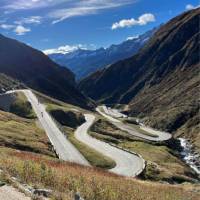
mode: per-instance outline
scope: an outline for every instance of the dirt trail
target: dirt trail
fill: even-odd
[[[11,186],[10,186],[4,185],[6,186],[0,187],[0,200],[31,200],[31,198],[26,196],[24,196],[26,195],[20,192],[16,190],[18,189],[16,189]]]

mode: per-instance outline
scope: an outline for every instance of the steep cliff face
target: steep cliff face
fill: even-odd
[[[41,52],[26,45],[15,40],[0,35],[0,73],[3,73],[15,79],[17,79],[24,83],[28,86],[34,89],[61,100],[66,101],[73,104],[77,104],[83,106],[87,106],[88,100],[76,89],[74,76],[72,72],[66,68],[61,67],[52,61],[45,55]]]
[[[86,94],[95,100],[107,103],[115,103],[128,104],[128,111],[130,115],[140,115],[148,123],[157,128],[163,129],[171,132],[181,130],[180,134],[190,133],[190,129],[198,138],[199,131],[197,115],[199,110],[198,95],[198,91],[200,83],[199,76],[199,69],[200,65],[199,58],[199,39],[200,33],[198,24],[199,22],[200,8],[186,12],[170,21],[159,29],[145,47],[140,50],[138,54],[126,60],[119,62],[88,77],[80,83],[79,88]],[[188,120],[195,119],[189,123]],[[187,127],[187,131],[183,131]]]

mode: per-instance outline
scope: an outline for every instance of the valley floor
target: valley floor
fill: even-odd
[[[105,142],[111,142],[117,145],[140,154],[148,161],[150,156],[145,156],[149,154],[154,158],[155,150],[162,149],[156,153],[158,157],[153,166],[157,165],[158,169],[150,169],[149,164],[142,178],[149,180],[160,181],[167,181],[167,176],[173,178],[170,173],[173,173],[173,168],[184,174],[175,178],[183,182],[187,181],[189,183],[178,185],[172,185],[138,180],[134,178],[125,178],[99,168],[83,166],[57,159],[44,131],[37,127],[36,118],[29,119],[6,112],[0,111],[0,116],[2,123],[0,123],[0,168],[6,176],[5,182],[9,183],[10,177],[15,177],[21,182],[39,188],[46,188],[53,191],[52,198],[58,199],[62,198],[67,200],[71,200],[76,192],[79,192],[85,200],[133,200],[146,199],[148,195],[148,200],[158,200],[162,199],[167,200],[197,200],[200,194],[200,188],[198,184],[191,184],[193,179],[184,175],[185,172],[188,175],[192,175],[192,172],[174,156],[170,155],[167,149],[149,144],[142,140],[138,140],[128,133],[120,130],[107,120],[96,113],[91,114],[96,116],[96,120],[90,124],[88,128],[92,125],[90,134],[95,137]],[[62,126],[56,119],[55,122],[61,131],[65,132],[68,138],[69,133],[73,135],[77,127],[82,123],[82,118],[80,113],[90,113],[80,108],[69,105],[41,96],[38,100],[47,105],[47,111],[52,113],[52,110],[61,110],[66,116],[70,115],[75,122],[68,124],[68,121],[63,122]],[[169,160],[171,164],[171,169],[166,173],[164,179],[162,179],[162,171],[164,170],[162,162],[166,162],[165,158]],[[152,179],[155,174],[154,174],[159,169],[159,179]],[[87,143],[81,147],[86,149]],[[90,159],[97,159],[93,155]],[[48,107],[48,103],[51,103],[51,107]],[[99,120],[104,123],[98,124]],[[76,139],[82,140],[78,136]],[[175,162],[178,167],[176,169]],[[92,154],[95,155],[102,156],[97,154]]]

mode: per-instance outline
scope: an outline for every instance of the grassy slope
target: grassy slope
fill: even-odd
[[[57,99],[55,99],[46,95],[43,94],[37,91],[33,91],[36,95],[40,102],[43,103],[47,105],[49,104],[50,106],[50,104],[56,106],[60,106],[65,108],[65,110],[73,110],[86,111],[86,110],[80,107],[70,104],[64,102]]]
[[[180,186],[176,186],[146,182],[133,179],[126,179],[122,177],[119,177],[104,171],[98,170],[94,168],[81,167],[81,166],[60,162],[54,159],[50,159],[46,157],[24,152],[22,153],[10,149],[0,148],[0,165],[2,169],[10,175],[18,177],[23,182],[37,186],[37,187],[53,189],[53,191],[63,197],[63,199],[70,200],[73,194],[78,191],[85,200],[142,200],[162,200],[196,200],[199,198],[200,192],[199,186],[192,185],[188,184]]]
[[[0,111],[0,146],[4,146],[25,151],[29,151],[48,155],[50,156],[54,156],[54,154],[51,150],[51,146],[47,137],[44,131],[37,127],[35,120],[33,120],[22,118],[7,112]]]
[[[84,167],[61,161],[52,157],[52,153],[49,149],[48,139],[43,131],[37,128],[34,121],[29,119],[25,119],[12,114],[0,111],[0,133],[1,137],[0,150],[0,168],[4,170],[5,175],[18,177],[23,183],[27,183],[36,187],[52,189],[57,197],[63,197],[67,200],[71,200],[74,193],[78,191],[85,200],[134,200],[146,199],[151,200],[188,200],[189,198],[192,200],[197,200],[200,194],[200,190],[199,186],[191,185],[190,184],[178,186],[174,186],[140,181],[135,179],[126,179],[98,169]],[[33,148],[30,149],[23,149],[26,151],[18,151],[21,144],[26,144],[28,146]],[[13,146],[5,145],[8,140],[12,144],[20,144]],[[29,151],[37,152],[37,154],[28,152]]]
[[[137,124],[131,123],[131,121],[125,121],[125,123],[126,123],[130,126],[131,126],[137,131],[143,134],[148,136],[155,137],[155,138],[159,136],[157,135],[152,133],[144,130],[140,128],[141,127]]]
[[[127,124],[133,128],[137,131],[138,131],[143,134],[149,136],[154,137],[158,137],[158,136],[150,132],[144,130],[140,128],[139,124],[138,124],[134,118],[130,119],[124,118],[118,118],[118,120],[120,120]],[[104,112],[103,108],[100,107],[99,109],[104,113]],[[109,126],[112,126],[111,122],[110,124],[109,122]],[[103,122],[106,123],[106,121]]]
[[[144,178],[146,179],[160,181],[160,180],[164,181],[173,182],[181,182],[193,180],[189,177],[194,176],[194,175],[189,167],[188,167],[176,156],[174,151],[163,145],[159,144],[148,143],[142,140],[143,139],[139,139],[132,137],[127,137],[126,133],[121,131],[114,126],[110,126],[109,123],[104,120],[100,120],[93,125],[91,129],[91,135],[96,138],[107,142],[112,142],[120,146],[140,154],[142,155],[147,162],[147,167],[144,173]]]
[[[120,140],[126,140],[130,141],[134,140],[134,137],[130,136],[130,134],[129,134],[124,131],[117,129],[113,124],[106,120],[98,116],[96,122],[92,125],[91,130],[92,131],[92,135],[96,135],[95,133],[100,133],[98,134],[100,138],[100,139],[104,139],[108,142],[119,143]],[[101,136],[102,134],[102,138]]]
[[[61,125],[70,127],[75,128],[76,128],[85,122],[85,118],[84,116],[79,110],[62,106],[60,106],[53,104],[48,104],[46,110],[50,113],[52,117],[58,121]]]
[[[10,112],[22,117],[31,119],[36,118],[36,116],[29,101],[28,101],[26,97],[22,92],[19,92],[15,94],[15,99],[13,103],[11,104],[10,108]]]
[[[170,149],[165,146],[157,146],[149,144],[148,143],[135,141],[136,142],[123,142],[119,145],[122,147],[138,153],[143,156],[143,157],[147,162],[147,167],[144,176],[146,179],[155,180],[157,181],[160,180],[171,182],[175,181],[176,182],[180,182],[190,181],[189,174],[190,176],[192,175],[191,171],[181,160],[176,157]]]
[[[4,74],[0,73],[0,93],[2,89],[7,90],[5,91],[12,90],[14,88],[24,88],[25,86],[21,83],[20,82],[9,77]]]

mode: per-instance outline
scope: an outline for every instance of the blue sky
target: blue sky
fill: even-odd
[[[168,21],[168,20],[181,13],[189,9],[199,6],[199,0],[1,0],[0,11],[0,33],[24,42],[34,47],[42,50],[49,49],[55,49],[59,47],[61,51],[70,51],[78,48],[90,48],[107,47],[112,44],[116,44],[125,40],[129,37],[134,37],[150,29]]]

